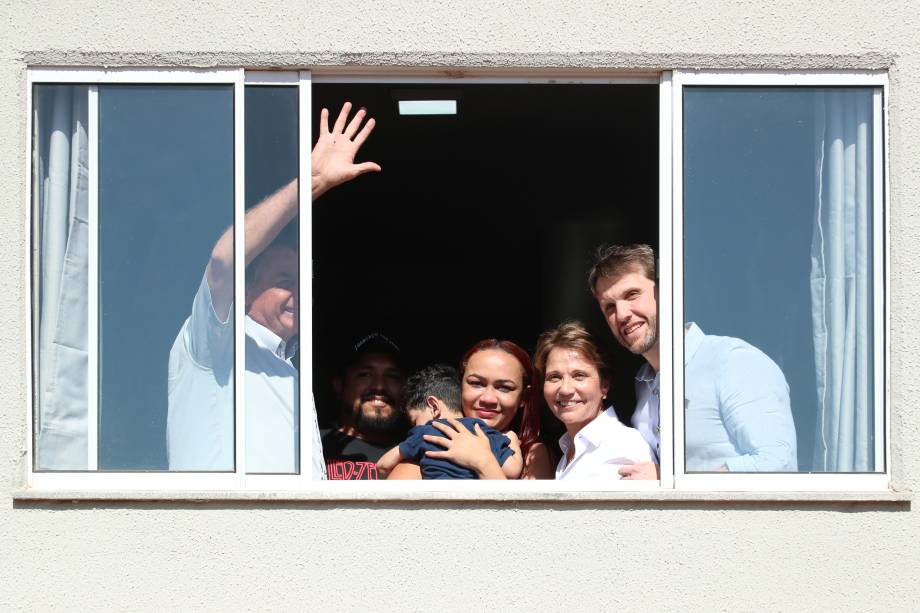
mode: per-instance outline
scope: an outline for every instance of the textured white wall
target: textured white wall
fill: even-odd
[[[0,220],[0,477],[0,608],[258,609],[521,609],[880,610],[915,610],[920,594],[917,580],[920,522],[911,504],[839,503],[384,504],[360,503],[14,503],[11,494],[23,484],[26,316],[25,201],[25,65],[128,65],[367,66],[607,68],[884,68],[891,73],[891,384],[893,472],[899,488],[917,489],[920,465],[916,442],[920,438],[920,328],[915,323],[920,313],[920,208],[915,204],[920,185],[920,12],[915,1],[845,3],[808,0],[764,2],[693,1],[601,2],[426,2],[411,0],[366,3],[237,1],[233,2],[42,2],[29,0],[0,7]]]

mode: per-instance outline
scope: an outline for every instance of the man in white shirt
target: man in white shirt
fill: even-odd
[[[297,372],[290,360],[295,350],[299,312],[298,259],[296,247],[272,243],[283,229],[298,215],[298,179],[293,180],[245,214],[245,258],[247,267],[245,295],[246,371],[246,471],[258,473],[298,473],[299,422]],[[233,339],[232,308],[234,288],[234,232],[232,227],[221,236],[214,247],[189,318],[182,327],[170,353],[168,396],[167,444],[170,470],[234,470],[234,438]],[[355,163],[354,157],[375,126],[373,118],[364,122],[366,111],[362,108],[349,120],[351,103],[345,103],[331,131],[327,109],[321,111],[319,138],[313,150],[311,186],[314,201],[330,189],[367,172],[377,172],[381,168],[374,162]],[[314,406],[308,402],[301,411],[313,440],[310,474],[317,479],[326,477]]]

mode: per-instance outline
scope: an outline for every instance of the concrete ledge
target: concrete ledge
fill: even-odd
[[[103,51],[61,48],[57,49],[23,49],[14,51],[15,57],[29,66],[89,66],[112,67],[149,66],[245,67],[250,68],[329,70],[337,74],[347,71],[374,72],[379,68],[385,72],[402,68],[452,76],[462,74],[468,70],[504,72],[520,69],[565,70],[615,70],[631,72],[655,72],[680,68],[684,69],[807,70],[887,70],[895,65],[896,54],[875,51],[849,54],[827,53],[638,53],[615,50],[606,51],[512,52],[405,51],[400,52],[384,51],[356,52],[347,50],[262,51],[201,49],[197,50]]]
[[[726,504],[759,502],[764,503],[911,503],[912,491],[878,491],[856,492],[814,491],[759,492],[662,490],[630,491],[568,491],[520,492],[474,491],[310,491],[261,490],[241,491],[212,490],[200,491],[165,490],[115,491],[108,490],[88,491],[57,491],[22,489],[12,492],[13,500],[20,503],[43,502],[191,502],[199,503],[256,502],[355,502],[359,503],[374,502],[483,502],[543,502],[551,504],[578,503],[685,503],[689,502]]]

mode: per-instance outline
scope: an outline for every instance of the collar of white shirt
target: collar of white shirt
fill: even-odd
[[[285,360],[296,351],[296,341],[291,343],[287,343],[269,329],[263,326],[247,315],[245,318],[245,331],[247,335],[255,341],[258,346],[269,351],[281,360]]]
[[[576,434],[576,438],[583,441],[592,448],[596,448],[600,446],[603,441],[606,430],[604,421],[611,419],[618,421],[614,411],[613,406],[610,406],[593,420],[585,426]],[[564,433],[559,440],[559,445],[563,455],[567,454],[570,445],[573,444],[569,439],[568,433]]]

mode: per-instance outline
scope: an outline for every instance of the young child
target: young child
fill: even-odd
[[[473,471],[444,459],[427,457],[426,450],[441,451],[444,447],[424,441],[423,435],[445,436],[431,424],[435,420],[447,424],[446,416],[459,420],[470,432],[475,432],[474,425],[479,424],[481,430],[488,437],[491,449],[508,479],[518,479],[522,471],[523,463],[518,436],[510,431],[507,436],[487,425],[480,419],[463,417],[461,405],[461,389],[457,370],[445,365],[436,365],[424,369],[413,375],[407,380],[406,397],[406,410],[413,427],[404,441],[383,455],[377,463],[378,478],[385,479],[395,466],[404,461],[415,461],[420,465],[423,479],[473,479],[478,478]]]

